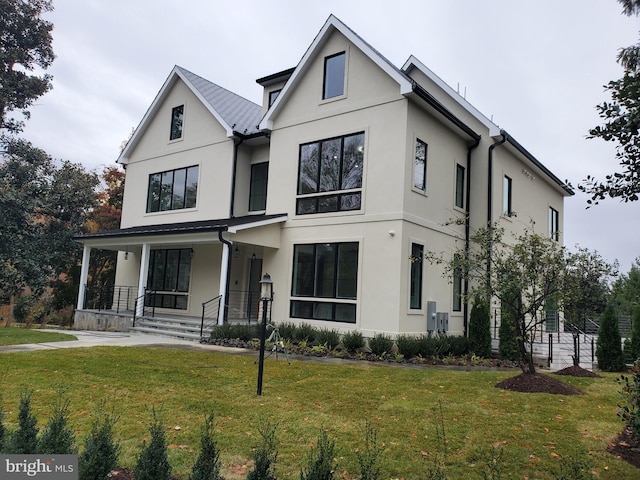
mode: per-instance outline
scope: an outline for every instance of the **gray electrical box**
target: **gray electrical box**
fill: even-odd
[[[448,313],[446,312],[437,312],[436,316],[437,320],[437,325],[438,333],[441,334],[446,334],[448,331]]]
[[[427,301],[427,331],[432,332],[436,330],[436,302],[432,301]]]

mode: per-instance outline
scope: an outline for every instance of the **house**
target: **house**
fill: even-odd
[[[221,305],[215,314],[218,322],[259,319],[257,292],[262,275],[269,272],[275,288],[271,311],[273,321],[304,322],[345,332],[357,328],[366,338],[378,333],[394,335],[438,331],[458,335],[466,333],[469,306],[462,300],[465,287],[460,278],[444,279],[441,267],[422,260],[424,251],[451,251],[464,245],[470,230],[498,220],[508,231],[521,232],[532,221],[561,244],[564,198],[574,193],[507,132],[494,124],[412,55],[402,67],[395,66],[335,16],[330,16],[296,67],[257,79],[263,90],[262,106],[251,102],[177,65],[172,71],[117,161],[127,170],[121,229],[79,237],[84,247],[82,286],[86,281],[91,249],[110,249],[119,251],[116,284],[109,301],[120,316],[110,328],[128,328],[131,318],[120,313],[152,306],[157,314],[199,317],[211,302]],[[89,293],[81,286],[76,317],[76,329],[98,314],[89,302]]]

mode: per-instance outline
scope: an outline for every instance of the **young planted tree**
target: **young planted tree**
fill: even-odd
[[[596,354],[599,368],[604,371],[616,372],[621,371],[625,368],[624,356],[622,348],[621,337],[618,324],[618,320],[616,312],[613,306],[609,304],[606,308],[601,318],[597,341]]]
[[[49,419],[38,440],[38,453],[45,454],[77,454],[77,449],[75,443],[75,434],[69,425],[69,399],[63,397],[61,391],[54,406],[53,412]]]
[[[6,428],[4,424],[5,413],[2,407],[2,396],[0,392],[0,453],[5,453],[5,445],[7,438],[7,432]]]
[[[276,480],[275,469],[275,463],[277,459],[278,449],[276,435],[277,424],[269,423],[259,425],[258,430],[262,439],[261,444],[256,447],[253,454],[254,466],[252,470],[246,475],[246,480]]]
[[[83,449],[78,459],[79,477],[84,480],[105,480],[111,472],[116,468],[120,447],[114,438],[114,427],[118,419],[117,415],[105,413],[105,403],[100,403],[96,417],[92,423],[89,434],[84,438]]]
[[[476,355],[486,358],[491,358],[491,338],[490,311],[488,302],[477,294],[474,300],[470,316],[469,327],[469,338],[471,351]]]
[[[212,412],[206,415],[204,424],[202,428],[200,451],[188,480],[224,480],[220,473],[220,464],[219,453],[214,437],[214,413]]]
[[[151,437],[149,443],[144,446],[134,469],[134,478],[137,480],[171,480],[171,467],[168,460],[167,448],[163,424],[157,417],[155,410],[153,412],[153,422],[149,429]]]
[[[31,391],[26,391],[21,394],[18,417],[18,428],[12,434],[9,441],[8,452],[14,454],[37,454],[38,439],[37,438],[39,430],[37,426],[37,421],[32,412],[31,405]]]
[[[309,457],[306,471],[302,470],[300,474],[300,480],[333,480],[336,467],[336,463],[334,458],[335,446],[335,441],[329,439],[326,431],[322,430],[318,439],[317,445],[312,450]]]

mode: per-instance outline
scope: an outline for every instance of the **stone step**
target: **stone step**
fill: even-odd
[[[157,328],[151,327],[138,326],[131,328],[131,330],[155,335],[185,339],[197,341],[201,341],[201,337],[199,333],[193,333],[188,331],[184,331],[168,330]]]

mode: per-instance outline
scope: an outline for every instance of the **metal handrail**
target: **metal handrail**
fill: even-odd
[[[213,308],[215,308],[216,320],[219,314],[220,305],[222,297],[221,295],[202,303],[202,308],[201,323],[200,336],[203,337],[205,322],[205,318],[213,318],[213,316],[207,317],[207,311],[210,315],[213,311]]]

